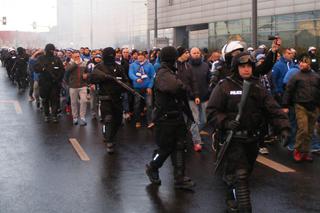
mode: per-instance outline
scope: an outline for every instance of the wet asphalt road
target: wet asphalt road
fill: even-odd
[[[163,212],[182,213],[224,212],[225,205],[224,192],[224,186],[221,180],[213,175],[213,155],[208,143],[202,153],[195,153],[189,149],[187,156],[187,173],[197,183],[194,192],[174,190],[173,186],[172,167],[169,159],[160,170],[162,184],[159,188],[151,186],[144,172],[144,166],[148,162],[155,147],[153,132],[144,128],[137,130],[129,125],[125,125],[119,132],[117,149],[115,155],[107,155],[100,131],[101,125],[96,121],[91,121],[89,114],[87,127],[73,126],[71,117],[63,115],[59,124],[44,123],[42,116],[36,108],[35,103],[27,102],[27,93],[19,94],[14,86],[8,81],[4,69],[0,67],[0,125],[1,129],[0,140],[0,213],[102,213],[106,212],[125,213]],[[280,173],[268,167],[257,163],[254,173],[250,180],[253,208],[255,212],[263,213],[280,212],[300,213],[309,212],[320,212],[320,156],[315,156],[315,163],[294,164],[286,150],[276,144],[270,146],[271,152],[269,158],[296,170],[296,173]],[[76,138],[90,158],[90,161],[81,161],[77,154],[69,142],[68,138]],[[22,114],[18,114],[12,104],[4,103],[5,100],[18,100],[22,109]]]

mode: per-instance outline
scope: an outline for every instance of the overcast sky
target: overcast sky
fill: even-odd
[[[0,30],[8,30],[31,31],[35,31],[32,27],[32,23],[36,22],[38,27],[37,27],[36,31],[48,31],[48,27],[56,25],[56,0],[0,0],[0,20],[3,16],[7,16],[7,25],[3,26],[1,22],[0,26]]]

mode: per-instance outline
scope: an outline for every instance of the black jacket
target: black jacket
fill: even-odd
[[[187,87],[183,83],[178,77],[173,68],[168,68],[170,67],[163,62],[157,73],[155,80],[154,88],[155,100],[155,108],[154,119],[156,122],[165,118],[166,115],[172,116],[173,120],[180,118],[180,121],[183,117],[183,112],[188,116],[190,120],[193,120],[192,113],[190,109],[188,104],[187,93]]]
[[[311,58],[311,69],[315,71],[315,72],[319,72],[320,71],[319,68],[319,61],[317,57],[318,56],[311,53],[309,53],[309,55]]]
[[[128,84],[128,79],[121,66],[117,64],[111,65],[106,65],[102,62],[95,66],[93,71],[90,75],[89,80],[91,83],[98,84],[99,89],[98,94],[101,96],[112,96],[110,97],[119,99],[121,95],[121,94],[124,90],[115,80],[109,77],[110,76],[115,78],[127,84]]]
[[[259,77],[266,74],[270,73],[274,64],[276,63],[277,53],[272,53],[274,52],[270,51],[266,54],[266,57],[263,63],[256,67],[253,72],[253,76],[255,77]]]
[[[259,84],[257,80],[251,79],[253,83],[250,90],[249,95],[240,120],[240,126],[239,130],[242,130],[254,132],[258,131],[268,121],[275,126],[278,131],[286,128],[290,129],[290,126],[287,115],[283,113],[279,105],[275,101],[272,96],[268,94],[266,90],[261,86]],[[217,129],[225,131],[226,121],[234,120],[238,112],[238,108],[237,105],[240,101],[242,93],[242,80],[234,75],[222,81],[220,81],[213,91],[208,102],[207,108],[206,110],[208,123]]]
[[[209,67],[207,63],[203,62],[197,63],[190,60],[190,65],[189,72],[192,72],[192,74],[196,83],[196,86],[192,88],[191,87],[192,91],[190,99],[193,100],[198,97],[199,97],[202,102],[207,101],[209,97],[209,90],[210,74]]]
[[[15,61],[16,65],[15,66],[15,71],[17,75],[20,75],[20,77],[25,76],[27,75],[27,71],[28,65],[29,56],[26,54],[20,54],[22,55],[17,55],[17,57]]]
[[[58,57],[54,56],[42,55],[37,60],[37,61],[34,66],[34,69],[36,73],[40,73],[39,78],[39,86],[42,87],[49,87],[52,85],[59,85],[62,81],[64,74],[64,67],[62,62]]]
[[[187,61],[183,62],[177,61],[177,76],[182,82],[186,87],[187,92],[190,97],[199,97],[199,93],[194,75],[193,74],[190,69],[190,65],[191,66]]]
[[[290,105],[296,104],[297,103],[302,105],[311,110],[315,107],[320,106],[320,77],[318,74],[311,70],[310,70],[306,72],[302,71],[299,71],[294,75],[291,77],[287,85],[286,86],[286,90],[283,97],[283,106],[287,107]]]

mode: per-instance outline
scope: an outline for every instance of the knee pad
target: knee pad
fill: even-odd
[[[245,169],[240,169],[236,171],[236,176],[239,181],[243,180],[247,180],[249,176],[249,174],[247,170]]]
[[[251,203],[249,186],[248,181],[248,174],[247,170],[243,169],[241,169],[236,171],[237,181],[236,186],[235,184],[236,197],[238,204],[238,208],[240,212],[251,212]]]

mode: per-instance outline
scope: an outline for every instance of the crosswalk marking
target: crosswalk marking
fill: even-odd
[[[82,161],[90,161],[90,158],[89,157],[81,146],[77,139],[73,138],[70,138],[69,141],[72,145],[75,150]]]

